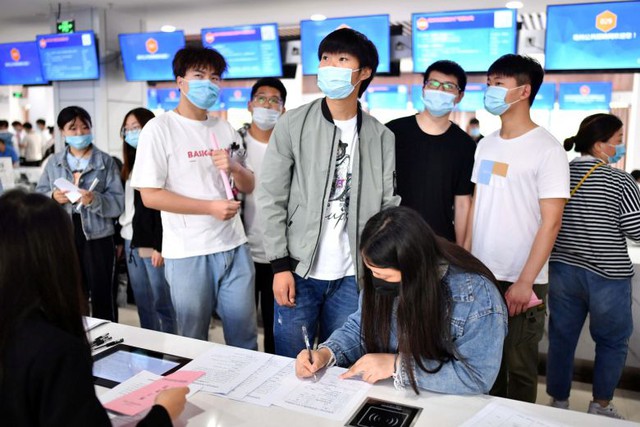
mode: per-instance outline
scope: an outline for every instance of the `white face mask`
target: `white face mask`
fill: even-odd
[[[254,107],[253,110],[253,121],[257,127],[264,131],[273,129],[277,121],[281,114],[280,111],[268,108]]]

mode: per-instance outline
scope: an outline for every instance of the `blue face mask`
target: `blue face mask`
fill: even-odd
[[[470,136],[475,137],[479,137],[481,133],[479,128],[475,127],[470,129]]]
[[[84,149],[88,147],[92,144],[93,138],[92,134],[86,134],[88,135],[83,135],[65,136],[65,141],[72,147],[76,149],[80,150]]]
[[[499,116],[503,114],[508,110],[511,105],[521,100],[520,99],[511,103],[506,103],[505,100],[507,94],[510,90],[519,88],[520,86],[515,88],[509,89],[503,87],[495,86],[489,86],[485,92],[484,97],[484,101],[485,109],[491,114]]]
[[[326,66],[318,69],[317,83],[322,92],[330,99],[343,99],[348,97],[354,90],[355,86],[351,84],[351,77],[352,73],[360,69],[353,70],[349,68]]]
[[[134,130],[130,131],[127,131],[124,138],[126,143],[130,145],[132,147],[136,149],[137,149],[140,132],[140,130]]]
[[[201,80],[188,80],[189,92],[184,94],[190,102],[199,109],[207,110],[215,104],[219,96],[220,91],[220,87],[207,79]]]
[[[606,144],[612,146],[615,148],[615,152],[613,156],[609,157],[608,155],[608,163],[613,164],[613,163],[617,163],[626,153],[626,147],[623,143],[618,145]]]
[[[439,90],[427,89],[423,91],[422,99],[426,109],[433,117],[441,117],[450,113],[453,109],[455,105],[454,101],[457,95]]]

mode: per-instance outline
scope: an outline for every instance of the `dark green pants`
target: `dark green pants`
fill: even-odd
[[[533,289],[538,298],[545,301],[544,304],[534,307],[519,315],[509,318],[508,325],[508,333],[504,343],[503,356],[498,376],[490,392],[494,396],[503,397],[532,403],[536,402],[537,386],[538,344],[543,337],[546,311],[546,299],[548,285],[534,285]],[[497,282],[503,296],[512,283],[508,282]]]

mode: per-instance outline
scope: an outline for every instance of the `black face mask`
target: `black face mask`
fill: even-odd
[[[389,282],[376,277],[372,276],[372,282],[375,292],[380,295],[397,297],[398,295],[399,297],[401,282]]]

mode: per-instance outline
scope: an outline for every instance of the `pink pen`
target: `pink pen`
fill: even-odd
[[[220,170],[220,174],[222,178],[224,184],[227,197],[228,200],[233,200],[235,199],[230,185],[230,181],[228,176],[226,172],[222,170]],[[211,134],[213,146],[215,150],[219,150],[220,148],[216,137],[214,133],[212,132]]]

